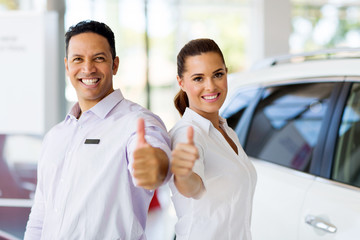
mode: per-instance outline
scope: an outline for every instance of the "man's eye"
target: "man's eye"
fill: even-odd
[[[78,62],[82,60],[81,58],[75,58],[74,57],[73,62]]]
[[[98,62],[102,62],[105,61],[105,58],[103,57],[97,57],[94,59]]]

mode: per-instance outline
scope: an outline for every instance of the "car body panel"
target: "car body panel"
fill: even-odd
[[[293,170],[264,161],[258,160],[251,158],[252,161],[256,169],[258,178],[257,183],[258,187],[256,189],[254,197],[252,223],[252,228],[253,240],[268,239],[297,239],[298,231],[298,221],[302,215],[301,208],[295,206],[303,206],[304,196],[316,177],[308,174],[302,174]],[[279,227],[282,231],[278,231],[273,228],[274,225]],[[282,228],[281,226],[286,226],[286,228]],[[272,204],[274,203],[282,203],[280,204]]]
[[[300,227],[299,232],[299,239],[303,240],[307,239],[318,240],[324,239],[331,240],[358,240],[360,236],[360,189],[356,188],[349,188],[344,184],[339,184],[335,182],[327,180],[317,177],[317,180],[313,182],[306,195],[303,207]],[[331,233],[317,228],[305,223],[306,216],[314,216],[319,218],[327,223],[334,225],[337,229],[336,233]]]

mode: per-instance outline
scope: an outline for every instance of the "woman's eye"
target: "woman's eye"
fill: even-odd
[[[192,81],[198,82],[202,80],[202,78],[201,77],[197,77],[192,79],[194,80]]]
[[[215,76],[216,78],[220,78],[224,76],[224,73],[220,72],[216,73]]]

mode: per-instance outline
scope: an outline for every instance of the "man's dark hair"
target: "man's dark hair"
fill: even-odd
[[[99,22],[91,20],[87,20],[79,22],[75,25],[71,26],[65,35],[66,53],[66,57],[68,57],[68,49],[70,38],[78,34],[90,32],[98,34],[106,38],[110,46],[112,57],[114,60],[116,56],[115,43],[115,39],[113,31],[106,24]]]

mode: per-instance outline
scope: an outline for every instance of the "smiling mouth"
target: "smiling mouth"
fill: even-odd
[[[205,100],[213,100],[217,98],[220,94],[221,93],[219,93],[214,95],[203,96],[201,97]]]
[[[80,79],[80,81],[84,84],[88,86],[92,86],[96,85],[99,81],[101,79],[97,78],[94,78],[90,79]]]

